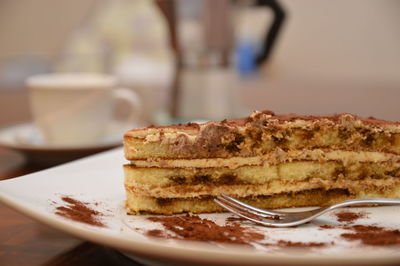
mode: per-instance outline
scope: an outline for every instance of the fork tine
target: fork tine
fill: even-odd
[[[268,210],[257,208],[255,207],[238,200],[227,195],[222,193],[216,198],[221,199],[222,199],[226,202],[239,208],[244,208],[261,214],[270,216],[273,215],[285,215],[287,214],[283,212],[279,212]]]
[[[308,222],[321,215],[329,211],[342,207],[364,204],[393,205],[400,205],[400,199],[372,198],[365,198],[349,200],[337,203],[329,206],[317,208],[309,211],[291,212],[276,212],[260,209],[247,204],[223,194],[214,199],[215,202],[232,213],[261,225],[279,227],[287,227],[299,225]]]
[[[249,213],[247,214],[252,215],[259,216],[265,218],[271,218],[272,215],[259,212],[255,210],[246,208],[241,205],[237,204],[236,203],[222,197],[218,196],[217,198],[219,201],[224,203],[224,206],[229,206],[232,208],[234,208],[241,211],[242,212]]]
[[[227,204],[224,202],[218,199],[214,199],[215,202],[224,208],[233,213],[245,219],[252,221],[252,222],[266,226],[276,226],[281,227],[285,225],[280,225],[276,223],[276,220],[271,220],[263,218],[265,220],[260,220],[255,218],[254,215],[250,216],[242,211],[242,210]]]

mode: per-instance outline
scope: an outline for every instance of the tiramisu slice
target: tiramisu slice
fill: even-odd
[[[127,196],[126,205],[128,213],[150,213],[167,214],[187,212],[215,212],[223,210],[212,200],[217,194],[225,193],[264,208],[278,208],[329,204],[346,199],[368,197],[400,197],[400,124],[371,118],[362,118],[348,114],[329,116],[276,115],[270,111],[255,112],[248,118],[206,123],[144,128],[127,132],[124,137],[125,157],[131,162],[124,166],[126,192]]]

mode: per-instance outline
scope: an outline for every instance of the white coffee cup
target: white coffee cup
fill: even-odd
[[[114,103],[116,99],[122,100],[127,102],[131,108],[130,114],[124,122],[127,127],[133,127],[140,115],[141,107],[141,103],[137,95],[129,89],[120,88],[116,88],[117,82],[113,76],[93,73],[55,73],[33,76],[27,79],[26,84],[29,89],[31,108],[33,119],[43,136],[45,143],[49,145],[65,146],[90,145],[95,143],[104,138],[113,119]]]

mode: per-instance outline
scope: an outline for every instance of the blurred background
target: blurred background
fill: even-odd
[[[400,2],[395,0],[302,0],[253,1],[239,0],[157,0],[71,0],[67,1],[33,0],[22,1],[0,0],[0,126],[30,120],[28,97],[24,82],[27,76],[40,73],[75,71],[109,73],[116,75],[121,85],[136,91],[142,98],[144,105],[143,120],[147,123],[158,124],[199,119],[208,120],[247,115],[252,110],[271,109],[278,113],[291,113],[322,114],[348,112],[400,121],[398,102],[400,91]]]
[[[251,111],[269,109],[277,113],[326,114],[348,112],[360,115],[400,121],[400,0],[150,0],[0,0],[0,180],[16,177],[121,145],[123,132],[117,132],[112,142],[100,140],[95,146],[52,147],[44,143],[37,145],[31,141],[33,124],[28,91],[24,81],[32,75],[57,72],[91,72],[115,75],[120,87],[128,88],[140,96],[143,105],[139,125],[180,123],[189,121],[210,120],[248,116]],[[77,240],[49,232],[30,220],[17,215],[0,203],[0,216],[5,217],[1,226],[6,247],[1,261],[18,261],[19,266],[22,258],[30,264],[49,265],[53,262],[67,261],[76,264],[89,257],[90,261],[79,265],[89,265],[96,261],[107,261],[109,250],[86,243],[71,249]],[[116,117],[126,117],[130,109],[123,105],[118,105]]]

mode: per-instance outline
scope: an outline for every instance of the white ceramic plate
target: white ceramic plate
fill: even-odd
[[[124,196],[122,166],[125,162],[121,148],[110,151],[43,171],[17,178],[0,182],[0,200],[17,210],[43,223],[81,238],[117,249],[128,253],[143,262],[184,263],[203,263],[239,265],[292,264],[352,264],[356,263],[375,264],[395,263],[400,261],[399,247],[366,246],[356,241],[347,241],[339,236],[345,229],[320,230],[319,225],[326,224],[340,224],[332,213],[325,215],[312,223],[294,228],[267,228],[251,225],[250,226],[266,235],[266,242],[275,242],[279,240],[310,242],[329,242],[334,241],[334,245],[304,250],[293,250],[286,248],[263,247],[249,248],[244,246],[222,245],[218,244],[148,238],[139,230],[132,230],[136,228],[146,230],[154,228],[160,225],[149,221],[143,216],[127,216],[122,207]],[[92,207],[106,214],[102,220],[108,227],[97,227],[69,220],[65,218],[54,214],[55,207],[62,203],[60,199],[64,194],[83,201],[100,203]],[[400,228],[400,207],[376,207],[374,208],[351,208],[352,212],[364,211],[368,213],[368,218],[359,220],[356,224],[371,224],[393,228]],[[229,214],[202,214],[201,217],[211,219],[219,223],[224,223]]]

